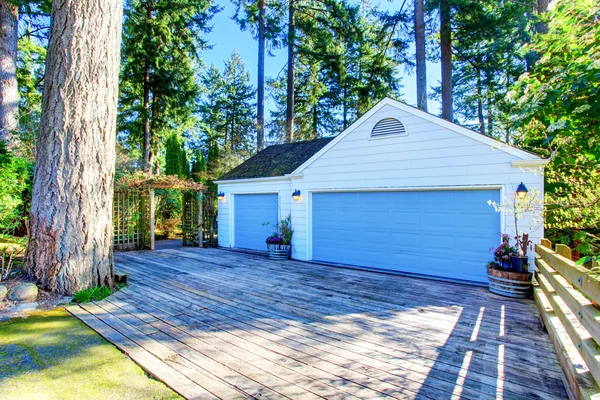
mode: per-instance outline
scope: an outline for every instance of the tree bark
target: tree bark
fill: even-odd
[[[488,136],[493,136],[493,128],[494,130],[493,121],[493,105],[494,107],[492,96],[492,79],[490,71],[486,71],[486,91],[487,97],[486,95],[487,107],[487,132]]]
[[[287,80],[287,98],[286,121],[286,142],[289,143],[293,141],[294,131],[294,85],[295,87],[294,60],[295,34],[295,7],[294,0],[289,0],[288,17],[288,57]]]
[[[39,139],[32,193],[30,236],[26,261],[26,271],[38,281],[44,289],[66,294],[70,294],[95,285],[114,285],[112,245],[113,232],[112,218],[116,125],[121,28],[123,7],[122,0],[63,0],[53,2],[50,36],[47,55]]]
[[[258,43],[259,47],[258,52],[258,66],[257,109],[257,150],[260,151],[264,148],[264,102],[265,80],[265,24],[266,0],[259,0],[259,16],[258,39]]]
[[[442,118],[453,122],[452,75],[452,61],[451,38],[451,15],[450,0],[440,0],[440,37],[441,59],[441,84],[442,106]]]
[[[536,0],[535,9],[535,13],[538,18],[548,11],[548,9],[553,2],[552,0]],[[535,64],[541,55],[533,51],[531,51],[526,54],[525,58],[526,64],[526,68],[528,72],[533,72]],[[535,25],[535,34],[544,34],[548,33],[548,27],[547,23],[539,21]]]
[[[477,92],[477,96],[478,108],[477,106],[478,114],[479,128],[480,134],[484,135],[486,134],[485,130],[485,126],[483,108],[483,102],[481,73],[478,69],[477,74],[476,86]]]
[[[15,142],[15,135],[12,134],[18,127],[18,101],[19,97],[17,84],[16,71],[18,28],[18,7],[5,0],[0,0],[0,141],[6,142],[9,146]]]
[[[150,111],[150,64],[148,59],[146,59],[144,65],[143,90],[143,106],[144,112],[143,135],[143,167],[146,172],[152,172],[151,147]],[[149,0],[146,2],[147,12],[147,18],[149,22],[152,18],[152,6]],[[150,36],[150,31],[146,33]]]
[[[427,111],[427,88],[426,65],[425,31],[424,8],[424,0],[414,0],[414,21],[415,37],[416,59],[417,96],[417,107],[422,110]]]
[[[537,0],[536,3],[536,12],[538,17],[540,17],[545,13],[547,12],[549,7],[552,2],[551,0]],[[536,33],[543,34],[549,33],[548,32],[548,27],[547,23],[541,21],[536,23]]]

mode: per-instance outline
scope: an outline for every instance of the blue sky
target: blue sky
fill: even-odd
[[[214,63],[219,69],[223,68],[225,62],[234,51],[238,52],[242,57],[251,76],[251,81],[256,85],[256,75],[258,56],[258,47],[250,32],[244,32],[230,19],[236,10],[231,2],[226,1],[222,12],[216,15],[213,21],[213,30],[208,36],[209,42],[213,45],[213,49],[206,51],[203,55],[204,62],[209,66]],[[403,85],[403,100],[412,105],[416,105],[416,87],[415,76],[408,74],[401,66],[398,75]],[[285,65],[287,60],[286,49],[274,50],[274,57],[267,57],[265,65],[266,75],[270,77],[275,77]],[[440,69],[437,63],[427,63],[428,86],[437,85],[440,78]],[[400,1],[393,2],[383,1],[379,3],[374,0],[373,5],[379,4],[382,9],[395,10],[400,7]],[[439,103],[430,100],[428,104],[429,112],[437,114],[440,108]],[[267,100],[266,107],[269,110],[274,108],[273,102]]]

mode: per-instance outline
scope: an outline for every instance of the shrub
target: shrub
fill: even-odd
[[[276,231],[266,239],[266,243],[270,244],[291,245],[292,240],[294,231],[291,224],[291,214],[284,219],[277,223],[275,227]],[[270,223],[266,223],[262,225],[270,225]]]
[[[4,144],[0,142],[0,233],[13,234],[23,223],[28,212],[29,204],[29,194],[31,187],[33,173],[32,164],[23,158],[14,156],[6,149]]]

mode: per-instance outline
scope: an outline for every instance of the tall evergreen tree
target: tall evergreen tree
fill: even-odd
[[[406,21],[398,15],[384,18],[375,10],[339,1],[325,1],[327,12],[315,12],[307,18],[308,8],[297,3],[296,54],[297,67],[295,90],[295,140],[305,140],[335,133],[347,126],[384,96],[398,96],[400,86],[395,74],[408,46],[398,33],[398,27]],[[286,134],[287,94],[285,78],[281,77],[270,82],[278,109],[272,115],[274,120],[270,125],[272,137],[277,140],[283,140]]]
[[[442,118],[446,119],[452,122],[454,121],[453,112],[452,70],[452,41],[451,12],[451,0],[439,0],[440,28],[439,34],[440,38],[441,70],[441,88]]]
[[[218,10],[212,0],[186,0],[175,2],[168,0],[126,0],[125,11],[122,56],[119,128],[121,135],[127,138],[130,144],[140,149],[145,169],[150,171],[158,163],[155,159],[161,139],[167,137],[172,133],[191,128],[194,124],[195,101],[200,93],[195,74],[200,61],[198,57],[199,52],[208,46],[202,35],[210,31],[210,20]]]
[[[453,49],[454,66],[453,71],[453,78],[455,117],[461,123],[484,134],[508,141],[508,125],[509,119],[503,112],[505,107],[503,100],[508,90],[525,70],[526,62],[521,54],[521,49],[528,39],[527,28],[527,10],[533,6],[534,0],[519,2],[500,2],[489,0],[475,2],[455,0],[453,12],[453,28],[454,32]]]
[[[236,12],[232,19],[239,25],[242,30],[251,32],[258,42],[257,94],[256,111],[257,109],[257,141],[256,141],[258,152],[264,148],[264,140],[265,118],[264,110],[265,92],[265,54],[268,49],[278,48],[281,44],[281,40],[280,35],[283,30],[281,20],[282,3],[279,1],[270,1],[267,7],[267,0],[235,0]]]
[[[223,74],[224,90],[223,103],[223,115],[225,124],[224,129],[224,140],[226,144],[229,140],[229,149],[235,153],[249,153],[254,149],[253,142],[253,132],[255,124],[254,119],[254,108],[252,103],[255,95],[255,91],[253,87],[249,82],[250,77],[242,60],[239,54],[234,52],[225,64],[225,68]]]
[[[426,64],[426,52],[425,29],[425,17],[424,0],[414,0],[414,24],[415,42],[416,74],[417,86],[416,90],[417,96],[417,107],[427,112],[427,87]]]
[[[190,168],[186,152],[180,138],[175,134],[171,134],[166,140],[165,145],[165,174],[177,176],[181,178],[190,178]]]

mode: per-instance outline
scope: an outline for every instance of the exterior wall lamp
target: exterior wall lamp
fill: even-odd
[[[523,182],[521,182],[518,187],[515,193],[518,198],[521,199],[525,198],[526,194],[527,196],[528,190],[526,186],[525,186]]]
[[[297,190],[297,189],[293,192],[292,197],[295,201],[299,201],[301,196],[301,194],[300,190]]]
[[[218,195],[218,197],[219,201],[223,202],[225,199],[225,194],[223,192],[219,192]]]

